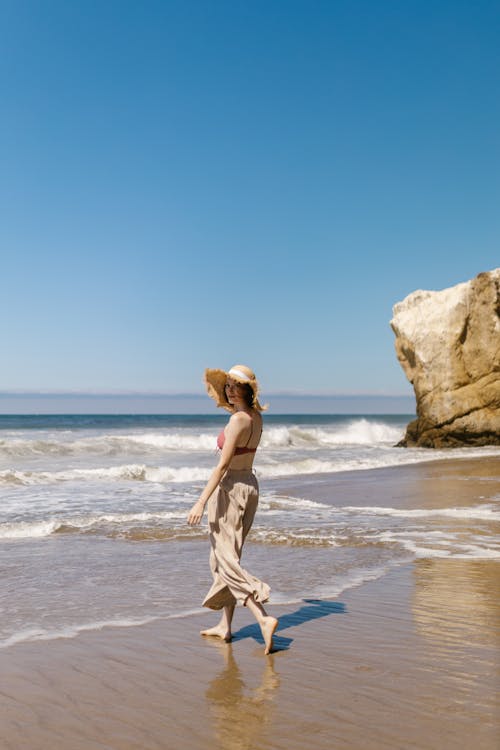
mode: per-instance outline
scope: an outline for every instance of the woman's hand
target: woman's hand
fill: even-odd
[[[193,506],[190,511],[188,517],[187,521],[189,525],[195,525],[199,524],[203,516],[205,504],[202,500],[198,500]]]

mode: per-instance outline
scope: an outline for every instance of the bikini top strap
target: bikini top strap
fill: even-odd
[[[251,418],[251,430],[250,435],[244,447],[248,447],[249,444],[253,435],[254,418]],[[262,434],[262,426],[261,428],[261,436]]]
[[[250,435],[244,447],[248,447],[248,445],[253,435],[253,427],[254,421],[252,417],[251,419],[251,430]]]

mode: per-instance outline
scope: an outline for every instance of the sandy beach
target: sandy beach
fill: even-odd
[[[497,560],[439,556],[434,550],[434,556],[423,555],[336,597],[308,599],[295,603],[268,607],[280,620],[273,654],[265,658],[259,633],[246,609],[237,610],[232,644],[199,637],[199,630],[212,624],[216,616],[210,612],[157,621],[137,627],[109,627],[73,637],[19,643],[1,651],[0,740],[4,749],[131,750],[225,748],[342,748],[376,750],[388,748],[497,750],[500,740],[498,693],[500,685],[500,578]],[[499,494],[498,459],[441,462],[293,480],[303,498],[341,494],[343,501],[381,505],[388,502],[401,508],[439,509],[452,494],[455,507],[465,508],[487,488],[489,498]],[[250,545],[250,557],[259,544]]]

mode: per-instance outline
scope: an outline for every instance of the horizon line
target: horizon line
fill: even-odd
[[[8,389],[0,391],[0,398],[13,396],[34,397],[71,397],[112,398],[136,397],[147,398],[171,398],[175,399],[190,398],[207,399],[207,393],[191,392],[179,392],[128,390],[124,391],[88,390],[56,390]],[[406,398],[414,396],[412,392],[404,393],[369,392],[364,391],[356,392],[319,392],[297,391],[277,391],[265,393],[265,398],[398,398]]]

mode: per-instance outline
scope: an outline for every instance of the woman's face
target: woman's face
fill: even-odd
[[[242,398],[242,386],[231,378],[229,376],[226,381],[225,388],[225,392],[227,400],[231,405]]]

